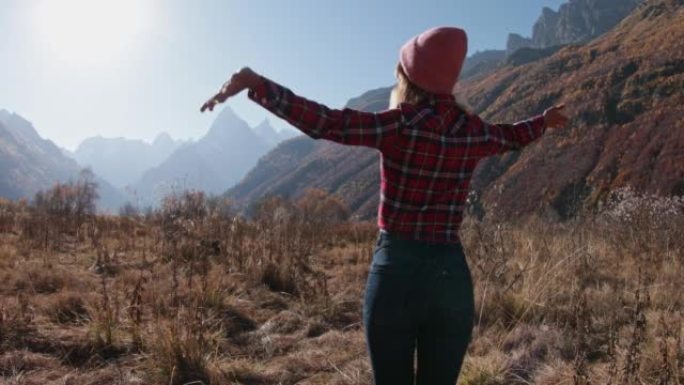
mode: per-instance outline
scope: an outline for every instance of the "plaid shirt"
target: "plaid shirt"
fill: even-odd
[[[258,86],[249,91],[248,97],[314,139],[326,139],[343,144],[364,146],[378,149],[381,154],[381,196],[378,214],[378,227],[406,239],[422,240],[433,243],[459,243],[458,233],[468,193],[470,179],[479,160],[492,155],[521,148],[542,135],[546,129],[543,116],[513,124],[488,124],[473,114],[467,114],[457,104],[452,95],[435,95],[422,105],[401,104],[396,108],[374,113],[348,109],[336,110],[296,95],[291,90],[263,77]]]

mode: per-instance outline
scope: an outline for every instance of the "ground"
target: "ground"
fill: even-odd
[[[377,232],[372,223],[347,222],[324,213],[325,206],[294,204],[276,199],[266,205],[249,221],[211,206],[200,197],[187,195],[146,216],[62,216],[24,204],[4,202],[0,205],[0,378],[2,384],[372,384],[361,318],[363,291]],[[475,330],[458,384],[679,384],[684,382],[684,353],[682,303],[684,236],[681,202],[632,197],[603,211],[582,215],[561,224],[532,217],[514,222],[467,218],[460,231],[477,291]]]

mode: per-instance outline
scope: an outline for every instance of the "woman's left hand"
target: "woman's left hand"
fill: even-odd
[[[224,102],[229,98],[241,92],[246,89],[254,87],[260,82],[260,76],[248,67],[243,67],[242,69],[232,75],[231,79],[223,85],[219,92],[202,105],[201,112],[206,110],[213,111],[213,109],[216,105]]]

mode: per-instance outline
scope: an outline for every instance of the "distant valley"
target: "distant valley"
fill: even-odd
[[[295,130],[275,130],[267,120],[252,129],[227,106],[218,115],[205,136],[196,141],[178,141],[163,133],[159,134],[152,143],[131,139],[94,137],[85,139],[73,152],[58,148],[52,141],[42,139],[30,122],[16,113],[0,109],[0,197],[11,199],[31,199],[37,191],[51,188],[57,182],[65,182],[75,179],[82,168],[90,168],[96,176],[100,195],[98,206],[100,210],[115,212],[127,202],[139,208],[158,205],[163,197],[171,192],[188,189],[205,191],[210,194],[221,194],[240,180],[262,155],[280,142],[297,135]]]

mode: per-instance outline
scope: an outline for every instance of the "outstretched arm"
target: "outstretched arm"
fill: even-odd
[[[567,124],[568,118],[561,112],[565,106],[561,105],[546,109],[544,114],[522,121],[512,124],[493,124],[485,122],[475,115],[471,115],[468,124],[468,128],[472,136],[481,138],[483,142],[487,143],[488,155],[502,153],[511,150],[519,150],[543,135],[547,128],[560,128]]]
[[[245,67],[233,76],[230,81],[226,83],[219,93],[203,105],[202,111],[207,109],[212,110],[215,105],[240,92],[245,89],[249,89],[248,97],[276,115],[284,119],[312,138],[322,138],[345,144],[380,148],[397,135],[404,118],[400,109],[391,109],[377,113],[364,112],[347,108],[342,110],[331,109],[326,106],[296,95],[289,89],[259,75]]]

